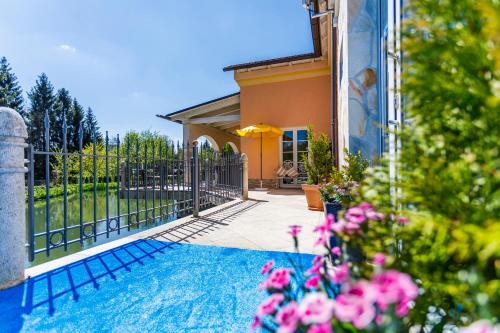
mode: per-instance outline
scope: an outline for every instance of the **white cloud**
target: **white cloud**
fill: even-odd
[[[77,49],[74,47],[70,45],[66,44],[62,44],[58,46],[58,50],[59,49],[65,52],[73,54],[76,53]]]

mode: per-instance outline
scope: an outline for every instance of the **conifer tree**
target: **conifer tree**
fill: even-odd
[[[102,135],[101,135],[97,120],[94,114],[92,109],[89,107],[85,113],[85,117],[83,129],[83,144],[84,146],[90,143],[92,143],[93,139],[93,134],[95,131],[97,140],[100,141],[102,140]]]
[[[77,151],[79,148],[79,133],[80,125],[81,123],[83,128],[83,123],[85,115],[83,107],[80,105],[76,98],[74,98],[67,118],[68,130],[68,151]]]
[[[48,113],[51,127],[54,123],[55,117],[54,111],[55,97],[53,91],[53,87],[46,74],[42,73],[38,78],[35,85],[28,94],[28,98],[30,103],[27,115],[29,142],[34,145],[35,150],[43,150],[44,146],[44,133],[45,127],[44,122],[45,114]]]
[[[57,91],[54,109],[55,113],[55,123],[51,126],[52,130],[52,140],[58,148],[62,149],[63,145],[63,125],[64,117],[69,115],[73,102],[68,90],[64,88],[62,88]]]
[[[20,88],[16,75],[12,71],[10,65],[5,57],[0,58],[0,106],[4,106],[17,110],[25,119],[26,115],[23,109],[24,100],[23,99],[21,86]]]
[[[42,151],[44,150],[45,140],[44,131],[45,133],[45,126],[44,121],[46,112],[49,116],[50,125],[54,124],[55,117],[54,110],[55,97],[53,93],[53,87],[45,73],[42,73],[38,78],[35,85],[28,94],[29,103],[28,111],[26,115],[26,121],[27,119],[29,142],[33,145],[35,150]],[[45,170],[45,169],[42,157],[35,159],[35,179],[43,179]]]

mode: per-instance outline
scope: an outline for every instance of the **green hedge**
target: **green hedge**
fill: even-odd
[[[34,186],[34,200],[41,200],[45,199],[46,193],[46,189],[44,185],[40,186]],[[51,198],[59,197],[64,195],[64,189],[62,185],[55,186],[50,186],[49,193]],[[79,184],[67,184],[67,196],[79,193]],[[83,183],[83,191],[86,192],[93,191],[93,183]],[[96,189],[99,191],[103,191],[106,187],[106,183],[97,183]],[[117,189],[117,182],[113,182],[109,184],[109,189]]]

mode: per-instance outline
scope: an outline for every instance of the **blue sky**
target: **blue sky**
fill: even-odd
[[[102,129],[122,134],[129,130],[155,130],[177,139],[182,137],[181,126],[156,118],[155,114],[164,114],[239,90],[232,73],[222,73],[223,66],[275,57],[311,52],[313,47],[308,17],[299,0],[205,0],[191,1],[157,0],[81,0],[77,1],[61,0],[0,0],[0,56],[7,56],[25,91],[33,86],[38,75],[44,71],[57,89],[64,87],[85,106],[91,106],[95,111]]]

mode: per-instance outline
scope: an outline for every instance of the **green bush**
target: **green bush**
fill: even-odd
[[[314,134],[312,126],[308,126],[307,130],[309,146],[309,151],[308,155],[304,154],[303,158],[304,164],[308,177],[307,184],[318,184],[327,180],[331,172],[333,163],[331,148],[331,142],[324,132],[317,135]]]
[[[376,204],[401,209],[412,221],[395,236],[394,231],[381,229],[375,234],[368,255],[382,251],[390,244],[402,242],[398,252],[394,254],[393,267],[406,271],[421,283],[423,295],[418,298],[410,314],[411,322],[435,326],[433,331],[442,331],[445,324],[463,325],[480,318],[494,319],[500,316],[500,157],[500,58],[499,43],[500,2],[492,0],[417,0],[410,3],[408,18],[405,22],[403,49],[405,53],[403,93],[407,102],[404,109],[409,125],[398,132],[402,145],[397,164],[397,177],[390,177],[387,159],[380,167],[372,169],[362,189],[363,198]],[[428,319],[431,311],[434,319]]]

